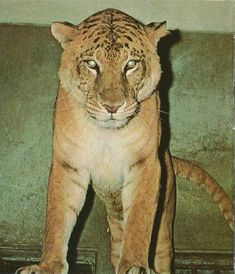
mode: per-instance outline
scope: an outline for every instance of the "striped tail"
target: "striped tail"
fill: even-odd
[[[232,230],[234,230],[233,223],[233,211],[232,204],[228,196],[221,186],[217,183],[215,179],[211,176],[202,168],[190,162],[176,157],[172,157],[173,166],[175,174],[182,177],[186,178],[196,183],[205,189],[214,200],[217,204],[219,206],[220,210],[229,224]]]

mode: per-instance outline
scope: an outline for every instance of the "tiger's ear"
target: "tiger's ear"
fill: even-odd
[[[57,39],[60,44],[61,44],[62,48],[66,48],[70,42],[74,40],[74,39],[78,34],[78,30],[77,32],[76,26],[73,25],[68,23],[54,22],[51,26],[51,32],[53,36]]]
[[[157,45],[158,41],[163,37],[171,33],[166,29],[166,21],[160,23],[154,22],[153,22],[145,26],[146,31],[150,41],[155,45]]]

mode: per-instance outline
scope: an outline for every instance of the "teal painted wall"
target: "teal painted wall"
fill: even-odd
[[[171,29],[178,29],[186,31],[226,32],[233,33],[235,21],[234,12],[234,5],[233,1],[218,1],[196,0],[182,0],[178,1],[172,0],[106,0],[58,0],[54,1],[46,0],[39,0],[35,1],[23,0],[12,1],[6,0],[0,0],[0,23],[7,23],[22,24],[27,23],[41,25],[49,25],[54,21],[67,21],[76,24],[85,19],[92,14],[102,9],[113,8],[119,9],[141,20],[145,23],[156,21],[156,22],[167,20],[168,27]]]
[[[0,126],[1,130],[0,141],[0,209],[0,245],[4,246],[30,244],[38,246],[42,243],[45,213],[47,181],[50,166],[51,150],[52,115],[58,81],[57,73],[61,50],[50,34],[49,27],[1,25],[0,30],[0,116]],[[171,47],[169,58],[171,64],[172,76],[171,86],[169,90],[169,112],[171,135],[170,147],[173,154],[192,160],[206,168],[221,184],[231,197],[232,190],[232,165],[233,161],[232,140],[232,105],[233,99],[232,80],[233,38],[231,34],[192,33],[183,32],[180,40]],[[204,191],[186,180],[177,180],[177,208],[175,232],[175,249],[204,250],[232,250],[232,234],[215,204]],[[99,200],[95,199],[94,206],[85,224],[80,241],[80,247],[88,247],[97,248],[99,257],[98,264],[99,273],[110,273],[109,250],[107,227],[103,206]]]

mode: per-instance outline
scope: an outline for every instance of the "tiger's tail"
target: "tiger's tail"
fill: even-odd
[[[205,189],[214,200],[227,221],[231,229],[234,230],[233,221],[233,211],[232,204],[228,196],[221,186],[217,183],[215,179],[211,176],[202,168],[186,160],[175,157],[172,157],[173,167],[175,175],[186,178],[196,183]]]

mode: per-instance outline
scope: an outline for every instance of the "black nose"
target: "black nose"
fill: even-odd
[[[120,107],[122,104],[116,105],[114,105],[102,104],[105,109],[110,113],[112,114],[116,112],[117,112],[117,111]]]

